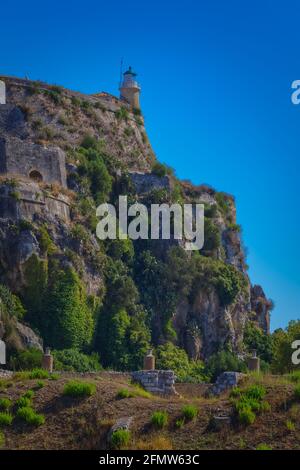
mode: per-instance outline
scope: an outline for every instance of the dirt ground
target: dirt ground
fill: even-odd
[[[102,372],[97,374],[76,376],[78,379],[94,383],[96,387],[96,393],[88,398],[78,399],[63,396],[64,385],[70,380],[70,374],[60,375],[57,380],[45,379],[43,388],[37,389],[37,380],[21,379],[0,380],[0,398],[7,397],[14,402],[29,389],[34,390],[33,406],[35,410],[45,416],[45,423],[37,428],[22,422],[15,417],[11,426],[2,426],[0,430],[4,435],[3,449],[107,449],[107,433],[118,418],[133,416],[130,448],[149,449],[196,449],[255,449],[262,444],[274,449],[300,449],[300,404],[294,398],[293,392],[294,386],[285,379],[270,376],[259,379],[267,389],[266,400],[271,404],[271,411],[258,415],[253,425],[243,426],[235,421],[231,400],[227,393],[218,398],[205,398],[206,384],[177,384],[177,390],[180,395],[166,398],[155,396],[148,398],[137,396],[120,399],[116,396],[123,387],[135,394],[137,389],[130,381],[130,376]],[[180,429],[176,425],[176,421],[182,417],[182,407],[186,404],[194,404],[199,410],[197,418],[184,424]],[[167,426],[162,430],[156,431],[151,424],[151,414],[158,410],[167,411],[169,418]],[[231,424],[220,431],[214,430],[211,425],[212,416],[221,415],[232,416]],[[259,380],[249,376],[248,384]]]

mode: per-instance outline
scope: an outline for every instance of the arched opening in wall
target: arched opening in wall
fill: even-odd
[[[42,182],[43,180],[42,174],[38,171],[37,170],[33,170],[29,173],[29,177],[33,180],[37,182]]]

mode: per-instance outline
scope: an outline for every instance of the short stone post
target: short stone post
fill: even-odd
[[[43,368],[49,372],[52,373],[53,371],[53,357],[51,354],[50,348],[46,348],[46,350],[43,356],[42,361],[42,368]]]
[[[256,349],[252,351],[252,355],[249,359],[248,357],[248,367],[249,371],[259,372],[260,370],[260,358],[257,357]]]
[[[149,350],[147,355],[144,358],[144,370],[155,370],[155,358],[153,354],[152,355],[152,350]]]
[[[6,87],[4,82],[0,80],[0,105],[2,104],[6,104]]]

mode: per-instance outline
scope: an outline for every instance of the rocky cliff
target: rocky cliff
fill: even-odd
[[[136,308],[137,302],[143,310],[143,323],[150,331],[151,338],[135,343],[135,347],[145,348],[150,339],[155,345],[170,341],[185,349],[191,359],[206,358],[224,347],[243,353],[243,332],[248,321],[254,322],[267,334],[269,330],[269,315],[271,304],[266,298],[261,287],[250,285],[239,226],[236,222],[234,198],[204,185],[197,187],[186,181],[179,181],[169,169],[155,168],[156,160],[146,134],[143,117],[116,98],[105,93],[90,96],[43,83],[2,76],[6,84],[6,104],[0,107],[0,281],[21,298],[27,312],[21,321],[41,335],[46,342],[59,349],[59,342],[48,332],[56,329],[52,323],[53,307],[44,302],[48,291],[55,295],[55,277],[72,269],[78,278],[72,278],[74,288],[85,305],[83,310],[90,309],[94,331],[87,342],[89,347],[99,351],[107,365],[116,364],[107,359],[109,346],[102,349],[103,334],[99,330],[107,325],[103,319],[109,310],[111,319],[123,307],[129,316],[128,325],[133,325],[136,318],[141,318]],[[106,195],[113,203],[119,194],[127,194],[130,200],[138,200],[148,204],[152,202],[200,202],[205,204],[205,244],[203,250],[191,258],[184,253],[175,253],[174,249],[180,249],[177,242],[155,241],[142,245],[137,242],[129,246],[99,243],[95,236],[95,207]],[[70,339],[62,342],[62,347],[81,346],[74,339],[76,335],[65,326]],[[9,339],[8,329],[2,317],[0,336]],[[153,273],[153,291],[148,276]],[[100,321],[95,312],[100,310]],[[23,340],[22,347],[29,346]],[[130,360],[124,367],[130,367]],[[159,290],[165,282],[164,290]]]

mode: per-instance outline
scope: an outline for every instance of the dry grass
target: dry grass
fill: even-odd
[[[173,448],[171,440],[168,437],[160,435],[150,435],[146,438],[140,439],[133,443],[132,447],[130,448],[137,450],[172,450]]]

